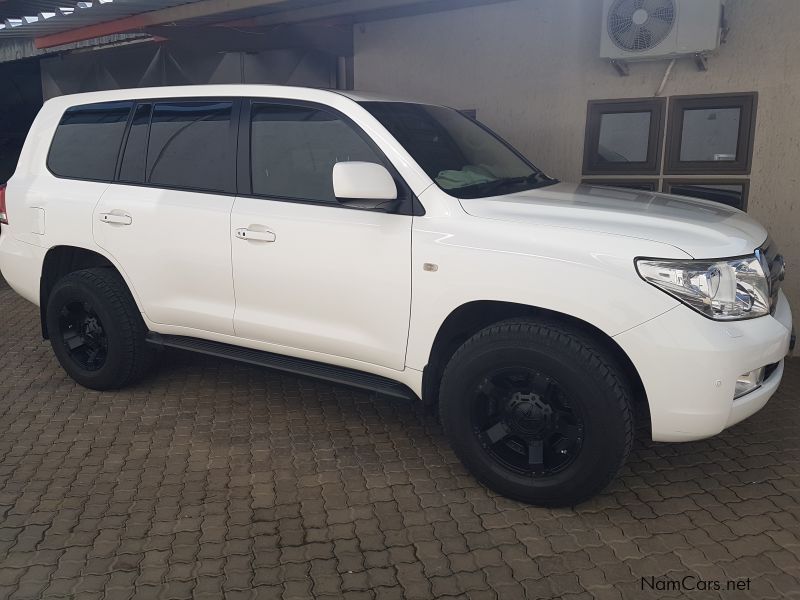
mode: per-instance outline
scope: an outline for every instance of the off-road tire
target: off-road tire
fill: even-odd
[[[508,320],[489,326],[472,336],[454,354],[446,367],[441,381],[439,407],[442,425],[454,451],[469,471],[487,487],[505,496],[535,505],[554,507],[576,505],[601,491],[613,478],[626,460],[632,446],[634,431],[630,386],[613,356],[590,334],[556,321]],[[468,404],[482,400],[470,400],[485,374],[506,364],[529,365],[558,381],[583,415],[582,444],[573,461],[560,472],[538,476],[522,475],[507,468],[487,452],[485,437],[482,443]]]
[[[137,382],[146,374],[153,364],[157,350],[145,341],[147,330],[140,313],[126,284],[117,272],[109,268],[93,268],[70,273],[56,282],[49,296],[46,309],[46,321],[52,348],[61,365],[70,377],[87,388],[98,390],[119,389]],[[65,306],[77,303],[85,303],[90,306],[101,324],[106,340],[105,359],[100,367],[89,371],[80,365],[72,356],[60,332],[60,319]]]

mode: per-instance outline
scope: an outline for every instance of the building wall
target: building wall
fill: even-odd
[[[518,0],[446,12],[363,24],[355,27],[355,88],[374,91],[478,110],[478,118],[504,136],[550,175],[566,180],[580,180],[587,100],[654,96],[664,75],[668,61],[632,64],[629,77],[620,77],[608,63],[598,58],[602,15],[602,0]],[[731,31],[718,56],[710,58],[708,72],[699,72],[691,60],[678,61],[662,95],[697,94],[758,91],[759,100],[748,212],[767,226],[787,259],[789,269],[785,285],[796,315],[800,317],[800,120],[800,2],[796,0],[728,0],[728,12]]]

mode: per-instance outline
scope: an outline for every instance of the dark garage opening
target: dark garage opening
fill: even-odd
[[[26,136],[35,117],[43,103],[39,62],[37,58],[13,63],[0,64],[0,80],[3,89],[0,95],[0,183],[5,183],[13,173]]]

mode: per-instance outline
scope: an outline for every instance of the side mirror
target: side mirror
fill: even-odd
[[[398,196],[397,188],[394,179],[384,166],[374,163],[353,161],[335,163],[332,174],[334,194],[339,202],[344,205],[368,209],[388,208],[393,207]]]

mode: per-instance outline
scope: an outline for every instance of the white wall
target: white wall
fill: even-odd
[[[610,65],[598,58],[602,0],[520,0],[496,4],[359,25],[355,29],[355,88],[376,91],[464,108],[478,108],[478,118],[504,136],[549,174],[568,181],[580,179],[587,100],[655,95],[668,62],[632,64],[630,77],[619,77]],[[759,102],[748,212],[766,225],[789,262],[786,286],[796,316],[800,316],[800,98],[800,0],[728,0],[731,32],[719,55],[710,59],[708,72],[699,72],[691,60],[679,60],[662,95],[758,91]]]

